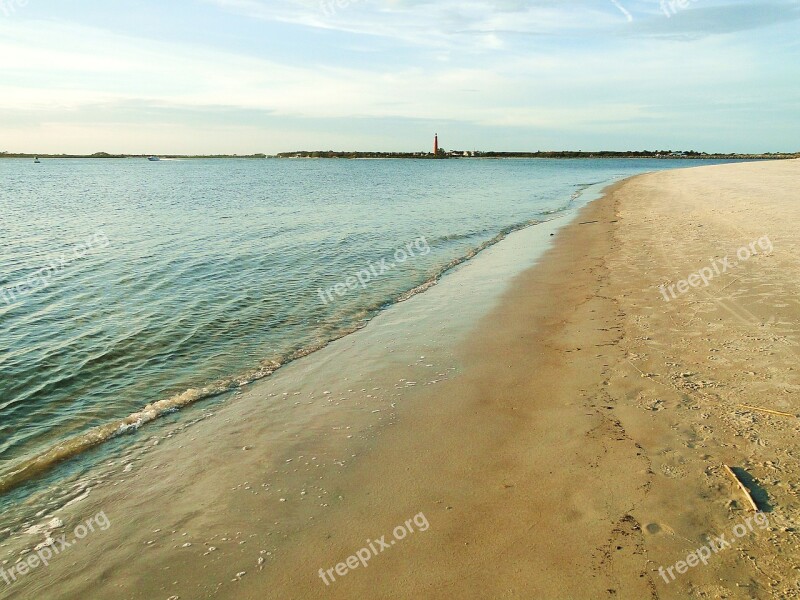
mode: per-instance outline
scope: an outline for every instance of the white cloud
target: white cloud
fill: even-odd
[[[289,0],[282,2],[271,0],[203,0],[225,9],[258,19],[296,24],[313,28],[328,29],[398,40],[416,46],[438,48],[452,48],[464,51],[494,50],[503,47],[502,37],[509,35],[552,35],[568,32],[586,32],[605,27],[617,27],[620,23],[620,14],[611,2],[579,0],[567,3],[560,3],[549,0],[440,0],[433,2],[426,0],[333,0],[333,11],[322,8],[325,0]]]
[[[338,66],[321,51],[316,65],[291,58],[268,58],[201,45],[148,39],[60,21],[0,20],[0,108],[6,114],[37,125],[26,139],[63,139],[81,129],[87,141],[120,132],[115,138],[141,144],[148,136],[199,139],[189,123],[215,140],[235,136],[248,140],[246,121],[252,112],[289,120],[364,119],[463,123],[476,127],[576,133],[671,126],[681,115],[688,128],[719,118],[715,108],[735,101],[758,108],[773,89],[783,91],[783,107],[797,101],[788,76],[776,79],[763,71],[764,59],[756,45],[731,35],[707,36],[687,44],[658,36],[636,37],[624,17],[610,2],[526,2],[522,0],[442,0],[433,6],[428,0],[360,0],[328,19],[315,1],[204,0],[256,18],[379,35],[420,47],[425,58],[391,49],[376,50],[360,68]],[[629,37],[606,37],[601,44],[589,34],[600,31],[631,31]],[[22,127],[6,127],[3,138],[23,140]],[[534,30],[543,36],[540,43],[520,43]],[[341,36],[352,47],[363,43],[364,36]],[[160,126],[141,126],[150,115]],[[630,9],[643,9],[627,0]],[[763,79],[763,88],[751,83]]]
[[[582,123],[593,110],[589,94],[604,96],[603,105],[630,107],[629,95],[642,101],[642,91],[674,96],[676,82],[697,88],[711,75],[717,83],[739,81],[748,71],[748,55],[743,49],[711,41],[691,47],[665,42],[657,46],[642,46],[632,54],[629,46],[611,49],[601,56],[591,50],[555,53],[542,51],[527,56],[499,55],[497,59],[473,68],[442,63],[423,66],[400,65],[393,70],[344,68],[316,65],[293,66],[266,59],[210,50],[200,47],[139,39],[76,26],[37,22],[17,27],[13,36],[4,36],[0,42],[0,68],[5,74],[0,107],[8,109],[66,108],[128,101],[190,107],[210,106],[265,110],[288,115],[318,118],[335,117],[398,117],[498,123],[497,111],[508,110],[507,115],[557,109],[565,117],[574,105]],[[618,94],[608,94],[607,86],[615,86]],[[96,48],[105,49],[100,59]],[[501,119],[512,126],[510,118]]]

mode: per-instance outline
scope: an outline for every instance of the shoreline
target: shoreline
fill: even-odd
[[[37,478],[46,477],[62,463],[97,449],[105,444],[154,423],[177,410],[181,410],[203,402],[241,393],[245,389],[266,379],[296,361],[317,353],[334,343],[360,331],[383,312],[420,294],[439,284],[443,278],[516,232],[542,225],[564,218],[574,218],[575,209],[569,205],[541,220],[534,219],[502,228],[496,235],[480,244],[465,254],[452,260],[439,268],[429,278],[401,293],[382,306],[375,308],[357,325],[337,331],[329,338],[309,346],[296,348],[288,355],[262,358],[258,365],[209,383],[202,387],[187,388],[168,397],[154,401],[126,416],[97,426],[76,436],[60,440],[46,451],[35,455],[13,465],[15,470],[0,471],[0,495],[9,494],[26,485],[35,484]],[[580,195],[571,199],[570,205],[588,190],[597,185],[587,185],[580,191]]]
[[[800,158],[799,153],[713,153],[685,155],[663,155],[652,153],[634,153],[630,156],[624,152],[545,152],[527,153],[505,152],[482,152],[475,156],[450,155],[436,156],[427,153],[413,152],[335,152],[331,155],[327,151],[313,152],[293,152],[271,155],[263,154],[241,155],[123,154],[100,153],[89,155],[70,155],[21,153],[0,153],[0,159],[17,160],[43,159],[48,160],[79,160],[83,159],[104,160],[148,159],[153,155],[164,161],[187,160],[237,160],[295,159],[370,160],[440,160],[455,159],[488,160],[653,160],[704,161],[708,160],[743,161],[767,161],[792,160]]]
[[[439,285],[378,313],[366,327],[336,340],[314,354],[311,360],[305,357],[287,364],[272,376],[257,382],[209,406],[202,403],[182,410],[180,419],[170,418],[141,431],[127,450],[117,444],[113,455],[106,458],[102,473],[94,469],[86,475],[71,477],[62,482],[64,500],[70,501],[68,510],[48,502],[49,510],[40,514],[62,517],[67,524],[89,510],[101,511],[104,507],[129,504],[129,497],[153,498],[151,475],[144,471],[166,467],[179,478],[185,478],[184,470],[166,463],[184,462],[187,470],[194,470],[202,455],[217,460],[219,431],[229,421],[248,422],[248,411],[258,411],[264,420],[276,424],[265,436],[279,441],[271,442],[265,457],[276,468],[281,462],[274,456],[289,456],[298,445],[296,438],[305,435],[302,427],[315,428],[321,414],[304,406],[329,401],[321,394],[340,373],[331,363],[337,360],[363,371],[366,364],[371,376],[386,371],[391,375],[399,364],[386,368],[385,361],[392,362],[397,347],[402,346],[409,358],[420,351],[404,338],[409,319],[424,321],[428,325],[413,325],[418,341],[449,307],[454,296],[467,294],[458,318],[443,319],[444,343],[433,342],[444,350],[440,357],[442,363],[450,362],[449,346],[456,336],[464,335],[492,297],[509,281],[510,275],[527,267],[553,239],[550,235],[576,214],[578,207],[594,198],[603,184],[586,187],[580,200],[573,196],[570,207],[557,216],[536,225],[504,232],[506,238],[481,250],[480,256],[451,267]],[[380,402],[366,416],[359,415],[361,402],[374,402],[370,393],[355,397],[345,390],[336,393],[348,397],[351,407],[344,416],[358,420],[336,428],[349,430],[348,440],[373,438],[372,429],[380,427],[383,414],[371,419],[369,415],[386,409]],[[139,524],[127,523],[124,538],[136,538],[142,534]],[[253,448],[251,436],[229,457],[234,464],[244,447]],[[397,385],[382,373],[384,393],[391,393]],[[15,533],[1,547],[17,546],[24,538]],[[176,492],[167,486],[155,496],[162,498],[174,496]],[[301,393],[309,398],[286,405],[280,404]],[[410,381],[401,391],[404,395],[415,392]],[[151,529],[162,531],[162,517],[150,515],[159,522]],[[201,447],[202,439],[211,440],[212,448]],[[444,377],[456,367],[441,368]],[[111,509],[108,517],[119,527]],[[73,505],[75,497],[81,497],[81,504]],[[284,432],[290,429],[295,432],[290,438]],[[120,562],[126,565],[132,558]]]
[[[800,162],[779,165],[737,165],[638,176],[611,187],[603,198],[585,207],[538,264],[517,277],[500,302],[459,347],[461,373],[437,389],[413,398],[406,418],[383,437],[383,447],[355,467],[341,486],[361,492],[355,504],[317,530],[306,530],[287,549],[270,585],[276,596],[355,598],[379,589],[396,597],[579,597],[666,598],[707,597],[760,598],[797,596],[798,523],[796,445],[799,382],[796,370],[800,305],[781,301],[797,297],[798,278],[786,265],[796,265],[793,223],[800,210],[795,184],[800,177]],[[659,274],[688,275],[711,254],[720,256],[764,234],[772,233],[776,253],[760,253],[735,276],[719,281],[702,308],[725,326],[709,320],[705,332],[697,331],[696,297],[661,305]],[[378,567],[346,575],[329,587],[313,579],[315,569],[342,561],[362,547],[365,537],[387,532],[419,511],[430,521],[430,530],[407,541]],[[700,568],[687,557],[720,535],[730,537]],[[756,527],[745,495],[725,474],[729,464],[757,503]],[[765,320],[744,319],[774,301],[773,334],[763,331]],[[683,247],[675,256],[648,254],[652,243]],[[714,190],[727,200],[726,208],[697,203]],[[252,595],[269,588],[250,580],[241,587]],[[744,402],[786,414],[780,417],[742,407]],[[767,281],[774,294],[756,293]]]
[[[297,360],[279,376],[183,432],[153,440],[161,445],[75,509],[85,516],[105,509],[112,527],[74,550],[69,562],[82,565],[80,575],[55,562],[35,583],[11,590],[10,599],[45,590],[62,598],[223,598],[354,597],[374,593],[395,597],[623,598],[768,597],[773,592],[792,597],[798,550],[796,484],[796,420],[759,413],[740,405],[797,414],[797,330],[796,221],[800,214],[800,162],[727,165],[641,175],[615,184],[562,228],[536,265],[516,274],[487,315],[477,292],[503,280],[499,250],[469,264],[478,277],[458,280],[459,296],[433,288],[375,324],[321,352],[314,366]],[[661,575],[714,534],[729,532],[748,516],[746,503],[721,466],[735,467],[769,521],[769,527],[752,529],[730,549],[669,582]],[[759,254],[734,274],[665,304],[657,285],[689,276],[711,256],[721,256],[768,232],[775,252]],[[363,567],[334,568],[383,534],[388,538],[411,518],[418,529]],[[269,398],[295,398],[306,419],[302,422],[287,420],[285,408]],[[476,325],[465,328],[454,315],[482,315]],[[505,242],[523,247],[524,233]],[[428,525],[424,530],[412,519],[420,514]],[[337,578],[325,584],[318,571]]]

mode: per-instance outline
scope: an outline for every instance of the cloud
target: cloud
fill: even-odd
[[[497,49],[503,46],[499,41],[502,37],[522,34],[548,36],[569,32],[585,32],[618,24],[621,15],[611,3],[582,0],[566,3],[543,0],[438,0],[434,2],[427,0],[290,0],[280,3],[269,0],[204,0],[227,10],[258,19],[289,23],[306,27],[332,30],[374,37],[386,38],[413,45],[434,48],[456,48],[466,52]]]
[[[729,0],[671,0],[575,0],[568,2],[544,0],[291,0],[280,2],[273,0],[204,0],[226,10],[258,19],[390,39],[411,45],[435,48],[458,48],[465,52],[491,51],[510,48],[519,37],[578,36],[606,37],[622,35],[628,37],[659,35],[687,39],[752,30],[792,22],[800,18],[799,0],[741,0],[733,3]]]
[[[796,0],[761,0],[757,3],[747,2],[716,4],[709,0],[690,0],[686,8],[670,8],[669,0],[665,0],[664,11],[656,14],[636,27],[633,34],[647,36],[651,35],[691,40],[714,35],[725,35],[756,30],[784,24],[790,24],[800,19],[800,3]]]
[[[30,110],[76,110],[86,106],[126,108],[132,104],[163,107],[224,107],[308,118],[372,118],[447,119],[482,124],[529,127],[558,122],[562,128],[590,126],[593,118],[602,124],[643,114],[652,94],[664,98],[675,97],[674,80],[700,94],[712,76],[715,85],[740,83],[752,69],[746,49],[710,42],[691,48],[667,42],[655,47],[642,46],[633,55],[625,45],[598,53],[591,48],[551,52],[545,48],[518,56],[503,55],[485,64],[399,64],[392,68],[354,68],[315,64],[291,65],[264,58],[224,52],[191,45],[149,41],[88,28],[39,22],[19,27],[0,43],[0,67],[6,74],[0,108]],[[98,59],[97,48],[106,49]]]
[[[354,140],[369,140],[375,149],[385,122],[391,122],[400,141],[404,122],[410,131],[444,122],[492,140],[505,136],[534,140],[539,132],[551,131],[555,140],[580,140],[582,135],[604,135],[615,142],[619,135],[662,138],[678,127],[685,131],[719,130],[735,116],[750,123],[767,122],[788,141],[796,131],[797,67],[774,57],[797,41],[795,36],[754,35],[759,28],[794,22],[798,2],[764,1],[765,10],[758,19],[744,3],[721,7],[711,0],[698,0],[670,19],[659,12],[657,0],[618,0],[635,17],[632,23],[610,2],[601,1],[445,0],[360,0],[327,16],[316,1],[202,0],[206,8],[216,6],[230,12],[218,31],[204,32],[188,41],[159,36],[114,22],[115,32],[74,22],[0,19],[0,126],[5,140],[62,140],[78,131],[93,143],[118,130],[117,138],[141,145],[146,138],[199,141],[206,131],[210,151],[224,139],[227,149],[235,148],[235,139],[250,140],[252,149],[272,131],[294,144],[298,138],[287,133],[287,122],[303,133],[319,127],[321,145],[355,148]],[[289,31],[298,44],[231,44],[244,19],[252,37],[267,31]],[[765,107],[783,112],[765,121]],[[269,150],[284,150],[275,137]],[[478,140],[463,146],[482,147]]]

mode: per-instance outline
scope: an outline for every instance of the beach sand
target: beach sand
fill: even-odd
[[[452,329],[453,313],[475,311],[470,293],[447,299],[447,310],[421,310],[430,292],[414,299],[391,325],[374,324],[306,360],[299,360],[207,418],[153,441],[153,450],[63,514],[64,529],[102,509],[113,525],[75,544],[68,553],[0,592],[0,597],[121,599],[280,598],[800,598],[798,415],[800,216],[800,160],[713,166],[643,175],[617,185],[560,231],[542,261],[517,276],[474,328]],[[728,256],[728,271],[678,295],[678,282]],[[342,576],[334,568],[384,535],[387,548]],[[721,534],[728,543],[695,566],[677,569],[676,564]],[[725,464],[750,487],[761,514],[756,518]],[[304,413],[302,422],[269,399],[285,395]],[[667,301],[658,286],[675,284],[676,296]],[[396,540],[398,525],[415,530]],[[736,256],[741,247],[750,249],[746,260]]]

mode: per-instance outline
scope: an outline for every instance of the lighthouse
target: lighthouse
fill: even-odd
[[[438,132],[436,135],[435,133],[434,144],[434,149],[433,151],[434,155],[438,155],[439,153]]]

